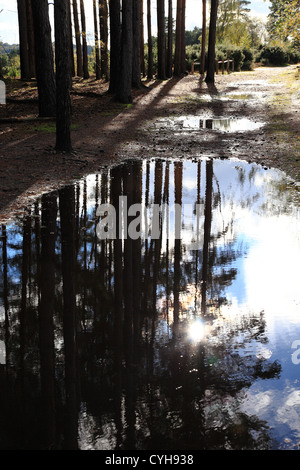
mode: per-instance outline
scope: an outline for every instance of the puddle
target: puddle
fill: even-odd
[[[245,101],[250,102],[258,100],[264,100],[268,97],[268,93],[264,92],[252,91],[252,89],[250,94],[246,93],[242,94],[238,92],[237,93],[231,92],[225,93],[223,94],[218,98],[222,101]]]
[[[182,117],[160,119],[155,122],[154,127],[157,128],[163,129],[167,128],[171,130],[194,131],[203,129],[217,131],[224,133],[243,132],[254,131],[264,126],[264,123],[255,121],[245,118],[236,118],[232,117],[226,118],[204,118],[197,116],[180,116]]]
[[[45,195],[29,207],[24,218],[1,228],[0,249],[0,362],[1,416],[0,449],[78,448],[83,450],[186,449],[296,449],[300,440],[299,364],[300,354],[300,204],[299,189],[281,172],[236,160],[169,160],[133,161],[86,178],[56,192]]]

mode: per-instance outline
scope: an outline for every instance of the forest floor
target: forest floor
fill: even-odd
[[[102,81],[88,80],[74,80],[72,94],[73,107],[72,124],[72,139],[74,151],[71,155],[55,153],[55,121],[38,120],[37,88],[35,82],[12,81],[7,83],[7,104],[0,107],[0,223],[6,223],[24,210],[25,206],[42,193],[50,191],[86,175],[100,171],[104,166],[116,164],[130,158],[195,158],[208,156],[218,158],[237,158],[284,170],[299,186],[300,176],[300,75],[295,65],[281,68],[258,67],[254,71],[216,75],[215,87],[208,87],[197,74],[161,81],[145,81],[145,89],[133,91],[133,105],[120,105],[107,92],[108,85]],[[226,119],[246,124],[250,127],[223,132],[197,128],[194,123],[207,119]],[[192,126],[188,129],[184,128],[184,117],[191,118]]]

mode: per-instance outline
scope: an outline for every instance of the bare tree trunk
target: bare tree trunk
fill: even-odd
[[[181,41],[182,28],[181,24],[182,20],[182,0],[177,0],[176,22],[176,29],[175,50],[174,72],[175,76],[180,76],[181,74],[181,45],[182,39]]]
[[[86,21],[85,14],[84,1],[80,0],[81,21],[82,32],[83,52],[83,75],[84,79],[88,79],[89,77],[88,64],[88,52],[87,48],[86,29]]]
[[[82,57],[81,40],[81,36],[79,24],[78,9],[77,4],[77,0],[73,0],[73,11],[74,23],[75,35],[76,45],[77,65],[77,76],[83,77],[83,62]]]
[[[117,96],[119,100],[124,103],[131,103],[132,101],[131,91],[132,79],[132,69],[133,47],[132,19],[133,5],[133,0],[128,0],[123,4],[122,11],[122,30],[121,43],[122,47],[121,54],[121,63],[120,78]]]
[[[145,64],[145,59],[144,40],[144,2],[145,1],[141,0],[141,35],[140,52],[141,72],[141,73],[144,79],[146,75]]]
[[[75,69],[74,54],[73,41],[72,28],[72,24],[71,5],[70,0],[68,0],[67,3],[67,12],[68,20],[69,32],[70,44],[71,64],[72,77],[75,77],[76,74]]]
[[[54,69],[54,63],[50,22],[49,19],[48,0],[32,0],[32,8],[34,25],[36,58],[36,73],[39,97],[39,114],[43,117],[55,116],[56,112],[56,93]]]
[[[181,73],[185,74],[186,70],[186,51],[185,32],[185,24],[186,4],[186,0],[182,0],[182,10],[181,29],[181,54],[180,52],[181,58]]]
[[[97,4],[97,0],[93,0],[93,9],[94,27],[95,47],[95,66],[96,80],[99,80],[101,77],[101,71],[100,56],[99,35],[98,25]]]
[[[206,40],[206,0],[202,0],[202,37],[201,52],[200,71],[201,75],[204,75],[205,71],[205,60]]]
[[[173,17],[172,4],[172,0],[169,0],[168,5],[168,39],[167,60],[167,76],[168,78],[172,77],[173,59]]]
[[[141,68],[140,55],[141,33],[141,0],[135,0],[133,3],[133,18],[132,22],[133,28],[133,49],[132,72],[132,83],[133,87],[137,88],[141,88]]]
[[[153,51],[152,36],[151,15],[151,0],[147,0],[147,20],[148,40],[148,66],[147,77],[150,81],[153,77]]]
[[[215,78],[215,55],[216,33],[217,16],[218,10],[218,0],[211,0],[210,24],[209,29],[209,35],[208,54],[208,58],[207,73],[205,81],[208,83],[214,84]]]
[[[27,20],[28,42],[28,54],[29,66],[31,78],[36,77],[35,56],[35,49],[34,32],[34,28],[32,11],[32,7],[31,0],[27,0]]]
[[[109,90],[111,93],[115,93],[118,87],[120,72],[121,48],[121,31],[120,8],[120,0],[110,0],[109,4],[110,10],[110,83]]]
[[[157,17],[158,39],[158,78],[162,80],[166,80],[166,49],[165,26],[165,8],[164,1],[157,0]]]
[[[54,0],[54,7],[55,31],[56,83],[56,105],[56,150],[61,151],[70,152],[72,149],[70,132],[71,110],[70,88],[71,80],[71,64],[69,44],[69,29],[67,19],[67,0]]]
[[[27,17],[26,0],[17,0],[18,11],[19,31],[20,54],[21,72],[21,80],[27,80],[31,78],[29,61],[28,44],[28,32]]]
[[[99,0],[99,9],[100,31],[100,37],[101,59],[101,72],[103,77],[107,80],[109,80],[109,75],[108,52],[108,11],[107,0]]]

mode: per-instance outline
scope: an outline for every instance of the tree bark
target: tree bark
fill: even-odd
[[[68,0],[67,3],[67,11],[68,21],[69,31],[70,45],[71,63],[72,77],[75,77],[76,73],[75,68],[74,54],[73,41],[72,28],[72,24],[71,5],[70,0]]]
[[[123,3],[122,12],[122,17],[121,56],[121,66],[119,84],[117,96],[118,100],[123,103],[131,103],[132,101],[131,89],[132,81],[132,69],[133,47],[133,33],[132,26],[133,0],[128,0]]]
[[[209,35],[208,54],[208,58],[207,73],[205,81],[208,83],[214,84],[215,78],[215,55],[216,33],[217,18],[218,8],[218,0],[211,0],[210,24],[209,29]]]
[[[175,50],[174,71],[174,75],[179,76],[181,75],[181,40],[182,28],[181,24],[182,20],[182,0],[177,0],[176,22],[176,31],[175,46]]]
[[[96,80],[99,80],[101,77],[101,70],[100,57],[99,36],[98,22],[97,9],[97,0],[93,0],[93,8],[94,28],[95,48],[95,66]]]
[[[35,39],[36,63],[36,74],[39,98],[39,113],[40,117],[53,117],[56,113],[56,93],[54,69],[54,63],[50,23],[49,19],[48,0],[32,0],[32,8],[34,25]]]
[[[29,67],[31,79],[32,78],[36,76],[35,57],[35,51],[34,30],[33,18],[32,9],[32,5],[31,0],[27,0],[26,11],[27,9],[27,20],[28,42],[28,53]]]
[[[147,0],[147,20],[148,40],[148,64],[147,77],[150,81],[153,77],[153,51],[152,36],[151,15],[151,0]]]
[[[80,0],[81,21],[82,33],[83,53],[83,75],[84,79],[88,79],[89,77],[88,64],[88,52],[87,48],[86,29],[86,21],[84,4],[83,0]]]
[[[205,60],[206,40],[206,0],[202,0],[202,37],[201,52],[200,71],[201,75],[204,75],[205,71]]]
[[[168,39],[167,60],[167,76],[168,78],[172,77],[173,59],[173,15],[172,4],[172,0],[169,0],[168,5]]]
[[[158,39],[158,78],[162,80],[166,80],[166,49],[165,26],[165,8],[164,1],[157,0],[157,17]]]
[[[99,9],[100,31],[100,37],[101,59],[101,71],[102,77],[109,81],[109,75],[108,52],[108,11],[107,0],[99,0]]]
[[[17,0],[18,11],[19,31],[20,54],[21,76],[21,80],[27,80],[31,78],[29,61],[29,57],[28,48],[29,50],[28,41],[28,30],[27,17],[26,0]]]
[[[135,0],[133,3],[133,18],[132,22],[133,30],[133,49],[132,72],[132,83],[133,87],[137,88],[141,88],[141,68],[140,55],[141,33],[141,0]]]
[[[118,87],[120,72],[121,48],[121,31],[120,8],[120,0],[110,0],[109,4],[110,12],[110,83],[109,90],[111,93],[115,93]]]
[[[79,24],[78,11],[77,0],[73,0],[73,11],[74,23],[75,35],[76,45],[77,65],[77,76],[82,77],[83,75],[83,61],[82,57],[81,40],[81,36]]]
[[[71,80],[71,62],[69,46],[69,30],[67,20],[67,0],[54,0],[54,7],[55,33],[56,79],[56,105],[56,151],[62,151],[69,152],[72,150],[70,130],[71,112],[70,86]]]
[[[186,73],[186,51],[185,32],[185,24],[186,4],[186,0],[182,0],[182,10],[181,29],[181,72],[182,74]]]
[[[144,79],[146,77],[145,60],[144,40],[144,2],[145,1],[141,0],[141,32],[140,49],[140,53],[141,69],[141,73]]]

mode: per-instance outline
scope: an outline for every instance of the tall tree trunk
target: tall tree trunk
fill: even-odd
[[[158,78],[162,80],[166,80],[166,52],[165,17],[165,8],[164,1],[157,0],[157,17],[158,39]]]
[[[181,54],[180,52],[181,60],[181,73],[186,73],[186,50],[185,31],[185,24],[186,4],[186,0],[182,0],[182,10],[181,29]]]
[[[148,64],[147,77],[150,81],[153,77],[153,51],[152,36],[151,15],[151,0],[147,0],[147,21],[148,41]]]
[[[79,22],[78,11],[77,0],[73,0],[73,11],[74,23],[75,35],[76,45],[77,65],[77,76],[82,77],[83,75],[83,61],[82,57],[81,40],[81,36]]]
[[[131,91],[132,79],[132,69],[133,47],[132,15],[133,9],[133,0],[128,0],[123,4],[122,11],[122,26],[121,47],[122,45],[121,54],[121,66],[119,84],[117,96],[118,100],[123,103],[131,103],[132,101]]]
[[[73,42],[72,27],[72,22],[71,5],[70,0],[67,0],[67,12],[68,20],[69,32],[70,44],[71,64],[72,77],[75,77],[76,73],[75,69],[74,54]]]
[[[17,0],[18,11],[19,33],[20,53],[21,75],[21,80],[27,80],[31,78],[29,60],[29,56],[28,49],[29,51],[28,40],[28,30],[27,17],[26,0]]]
[[[32,8],[34,25],[36,57],[36,73],[39,98],[39,114],[44,117],[55,116],[56,112],[56,91],[55,86],[54,63],[50,22],[49,19],[48,0],[32,0]]]
[[[132,85],[136,88],[141,88],[141,68],[140,55],[141,33],[141,0],[135,0],[133,3],[133,18],[132,22],[133,30],[133,49],[132,72]]]
[[[205,60],[206,40],[206,1],[208,0],[202,0],[202,35],[201,52],[200,71],[201,75],[204,75],[205,71]]]
[[[95,66],[96,80],[99,80],[101,77],[101,72],[100,55],[99,38],[98,19],[97,10],[98,12],[97,4],[97,0],[93,0],[93,8],[94,28],[95,48]]]
[[[141,34],[140,51],[141,71],[143,78],[145,78],[146,77],[145,60],[144,39],[144,2],[145,1],[141,0]]]
[[[28,42],[28,54],[29,66],[31,78],[36,76],[35,57],[35,49],[34,32],[34,28],[32,10],[32,5],[31,0],[27,0],[27,20]]]
[[[181,75],[181,47],[182,39],[181,41],[182,28],[181,24],[182,20],[182,0],[177,0],[176,22],[176,29],[175,48],[175,52],[174,71],[174,75],[179,76]]]
[[[82,33],[83,53],[83,75],[84,79],[88,79],[89,77],[88,64],[88,52],[87,48],[86,29],[86,21],[85,12],[84,1],[80,0],[81,21]]]
[[[72,149],[70,132],[71,110],[70,88],[71,80],[71,64],[69,42],[69,29],[67,19],[67,0],[54,0],[54,7],[55,30],[56,72],[56,100],[57,104],[56,121],[56,150],[61,151],[70,152]]]
[[[167,76],[168,78],[172,77],[173,57],[173,17],[172,0],[169,0],[168,5],[168,39],[167,60]]]
[[[111,93],[115,93],[118,87],[120,72],[121,48],[121,31],[120,8],[120,0],[110,0],[109,4],[110,12],[110,83],[109,90]]]
[[[211,0],[210,24],[209,29],[209,35],[208,54],[208,58],[207,73],[205,81],[208,83],[214,84],[215,78],[215,56],[216,34],[217,17],[218,9],[218,4],[219,0]]]
[[[108,11],[107,0],[99,0],[99,9],[100,31],[100,36],[101,58],[101,69],[102,77],[109,81],[109,75],[108,52]]]

